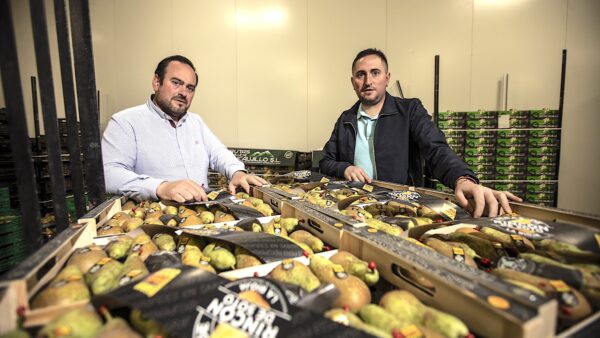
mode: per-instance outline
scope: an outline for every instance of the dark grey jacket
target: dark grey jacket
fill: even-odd
[[[424,186],[423,169],[423,159],[427,163],[434,177],[450,188],[454,188],[456,180],[462,176],[470,176],[477,180],[476,176],[467,166],[449,147],[445,139],[444,135],[432,121],[419,99],[401,99],[386,93],[384,105],[379,115],[375,130],[374,139],[375,166],[378,180],[417,186]],[[350,109],[343,112],[336,123],[330,138],[323,148],[324,158],[319,162],[322,173],[330,176],[343,177],[345,169],[353,163],[354,159],[357,125],[357,113],[360,102],[356,102]]]

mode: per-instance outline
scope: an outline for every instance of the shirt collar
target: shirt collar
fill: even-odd
[[[362,104],[363,103],[360,103],[358,108],[357,115],[357,120],[361,121],[361,118],[365,118],[372,121],[375,120],[380,116],[378,115],[374,117],[369,116],[364,110]]]
[[[159,107],[157,106],[153,100],[156,94],[152,94],[149,98],[147,102],[147,107],[148,105],[149,109],[159,115],[162,119],[169,120],[175,122],[174,120]],[[179,121],[179,122],[183,122],[185,121],[187,117],[187,112]]]

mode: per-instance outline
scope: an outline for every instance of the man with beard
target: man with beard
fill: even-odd
[[[323,148],[324,156],[320,163],[321,171],[326,175],[344,177],[348,180],[369,182],[374,179],[422,187],[424,183],[422,160],[426,162],[432,170],[433,176],[447,186],[453,188],[460,206],[471,211],[474,217],[480,217],[487,205],[488,216],[492,217],[498,215],[499,207],[506,212],[511,212],[508,200],[521,201],[521,199],[508,192],[496,191],[480,185],[476,176],[468,167],[449,147],[442,132],[434,124],[419,99],[403,99],[391,96],[386,90],[390,77],[387,61],[385,54],[376,49],[367,49],[358,53],[353,62],[351,82],[359,100],[348,110],[342,113],[336,124],[329,140]]]
[[[198,77],[191,61],[179,54],[163,59],[157,66],[152,82],[154,93],[145,104],[124,110],[113,115],[103,135],[102,146],[106,188],[109,193],[124,194],[137,200],[154,199],[159,198],[178,202],[207,200],[205,189],[208,185],[207,176],[209,167],[220,172],[230,180],[229,191],[233,194],[236,188],[240,186],[248,192],[250,184],[259,185],[268,183],[261,178],[245,173],[244,166],[218,139],[210,130],[199,115],[188,112],[194,95]]]

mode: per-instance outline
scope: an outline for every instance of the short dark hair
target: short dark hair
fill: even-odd
[[[183,56],[179,55],[172,55],[160,61],[157,66],[154,73],[158,76],[160,83],[162,84],[165,75],[165,71],[170,62],[175,61],[185,64],[189,66],[193,69],[196,76],[196,85],[198,81],[198,76],[195,68],[192,62],[187,58]]]
[[[386,72],[388,68],[388,66],[387,59],[385,55],[382,51],[375,48],[369,48],[359,52],[354,59],[352,65],[352,71],[353,71],[357,61],[362,58],[369,55],[375,55],[379,57],[383,62]]]

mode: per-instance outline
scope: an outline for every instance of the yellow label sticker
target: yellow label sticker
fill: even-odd
[[[211,191],[213,192],[210,192],[207,196],[209,200],[214,200],[219,194],[219,192],[215,191]]]
[[[340,273],[344,272],[344,270],[342,266],[338,264],[334,264],[333,263],[332,268],[335,273]]]
[[[511,234],[511,238],[515,241],[523,241],[523,237],[519,235],[515,234]]]
[[[363,190],[370,192],[374,191],[373,190],[373,186],[366,184],[363,186]]]
[[[288,258],[289,259],[284,259],[282,262],[282,263],[288,265],[286,264],[291,264],[293,260]]]
[[[570,291],[570,289],[569,287],[564,281],[560,280],[551,280],[550,283],[558,292],[562,292],[561,293]]]
[[[464,250],[462,248],[458,247],[453,247],[452,250],[453,250],[453,254],[456,255],[460,255],[464,256]]]
[[[487,297],[487,300],[489,304],[496,308],[500,309],[505,310],[509,309],[511,305],[509,301],[502,297],[492,295]]]
[[[72,276],[68,276],[66,279],[67,282],[72,282],[79,281],[83,278],[79,275],[70,275]]]
[[[136,284],[133,289],[140,292],[144,294],[148,297],[153,297],[157,293],[165,286],[181,273],[181,269],[170,268],[166,268],[158,271],[149,276],[142,281]]]
[[[600,236],[599,234],[595,234],[595,238],[599,247],[600,247]]]
[[[418,338],[423,337],[423,333],[421,331],[417,326],[413,324],[414,325],[410,325],[403,327],[400,331],[400,332],[404,337],[409,338]]]
[[[96,265],[100,265],[100,266],[104,265],[108,263],[113,259],[109,257],[105,257],[103,258],[98,261],[97,261]]]
[[[142,272],[142,270],[138,269],[134,269],[130,271],[125,275],[128,277],[133,278],[141,274]]]
[[[370,233],[376,233],[377,231],[378,230],[374,228],[370,228],[366,230]]]
[[[441,213],[445,215],[451,219],[452,220],[454,220],[456,217],[457,210],[451,205],[449,204],[444,204]]]
[[[336,223],[334,223],[334,226],[338,228],[344,227],[343,226],[343,224],[338,222]]]
[[[328,183],[330,180],[326,177],[322,177],[320,181],[322,183]]]

